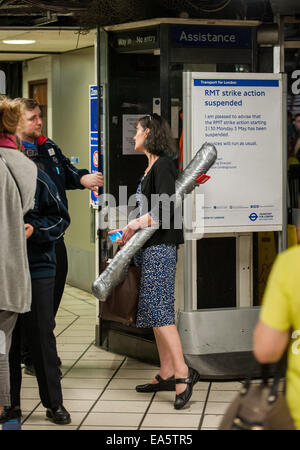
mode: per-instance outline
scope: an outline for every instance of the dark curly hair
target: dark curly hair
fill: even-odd
[[[160,155],[165,154],[174,157],[176,157],[178,153],[178,150],[169,125],[167,121],[157,114],[153,113],[142,117],[138,120],[137,124],[140,123],[141,127],[145,130],[148,128],[150,130],[145,141],[144,146],[148,152],[156,155]]]

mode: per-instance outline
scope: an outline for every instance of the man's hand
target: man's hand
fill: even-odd
[[[102,173],[98,172],[98,173],[87,174],[82,176],[80,179],[80,182],[85,188],[98,192],[98,187],[102,187],[104,183]]]
[[[25,233],[26,239],[30,238],[34,231],[34,227],[33,226],[29,224],[26,224],[24,225],[25,229]]]

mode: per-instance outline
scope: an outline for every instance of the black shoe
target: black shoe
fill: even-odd
[[[192,395],[193,390],[193,386],[200,380],[200,376],[197,371],[190,367],[188,369],[188,377],[184,379],[175,379],[175,384],[179,384],[183,383],[187,385],[186,389],[180,394],[176,395],[174,406],[175,409],[182,409],[186,404],[188,402]]]
[[[142,385],[137,385],[136,387],[136,391],[138,392],[142,392],[147,393],[147,392],[168,391],[175,391],[175,381],[174,376],[169,377],[171,378],[165,379],[161,378],[160,375],[157,374],[155,377],[158,382],[159,383],[149,383]]]
[[[52,409],[48,408],[46,412],[46,416],[53,422],[57,424],[67,424],[71,423],[71,419],[70,415],[63,405],[61,405],[54,409]]]
[[[19,418],[23,415],[19,406],[10,407],[6,406],[4,406],[2,412],[0,416],[0,423],[4,423],[8,421],[14,419]]]
[[[26,365],[25,363],[24,372],[25,374],[33,376],[37,376],[36,375],[35,369],[33,365]]]

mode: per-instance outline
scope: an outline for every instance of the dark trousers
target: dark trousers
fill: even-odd
[[[55,247],[56,255],[56,271],[54,291],[53,302],[53,307],[54,317],[55,317],[59,308],[62,297],[64,290],[68,269],[68,264],[66,247],[63,240],[56,243]],[[21,334],[22,345],[21,349],[22,357],[22,361],[27,365],[32,365],[32,358],[28,346],[28,341],[25,329],[22,328]]]
[[[68,264],[66,247],[63,240],[56,243],[55,249],[56,253],[56,275],[55,279],[54,298],[54,318],[56,315],[61,301],[65,286],[68,269]]]
[[[20,405],[20,396],[22,376],[21,367],[21,325],[24,329],[28,340],[29,349],[32,356],[39,388],[40,398],[44,407],[49,408],[55,408],[62,404],[62,394],[55,336],[53,332],[55,325],[53,310],[53,298],[55,277],[36,280],[32,280],[32,298],[31,311],[21,315],[20,314],[12,336],[12,341],[9,355],[10,373],[11,397],[11,405],[16,406]]]

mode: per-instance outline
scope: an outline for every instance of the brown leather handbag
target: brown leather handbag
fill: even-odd
[[[140,276],[141,268],[133,265],[130,265],[124,281],[114,288],[105,302],[100,302],[100,308],[99,317],[105,320],[134,325],[136,320],[138,305],[139,294]],[[104,262],[101,266],[102,272],[106,267],[108,262]]]
[[[285,396],[285,392],[278,390],[280,380],[282,373],[277,365],[273,380],[269,381],[268,377],[269,365],[261,365],[262,375],[262,381],[254,383],[250,377],[245,381],[241,390],[227,410],[219,426],[219,430],[295,430],[295,426],[288,407]]]

